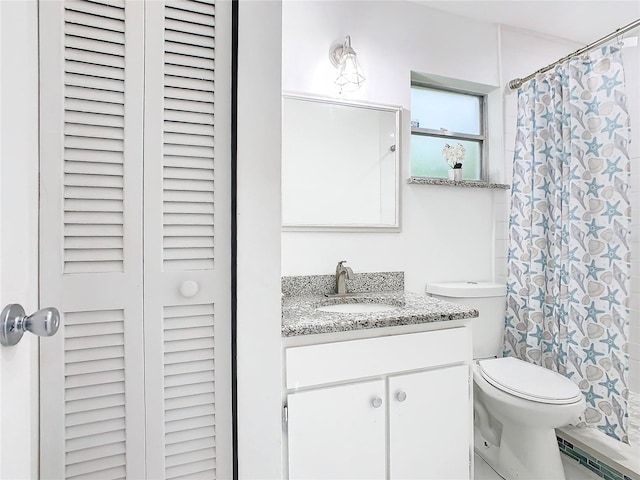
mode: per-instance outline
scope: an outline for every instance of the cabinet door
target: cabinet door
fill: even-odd
[[[389,377],[390,479],[468,479],[470,474],[470,436],[471,414],[468,365],[460,365],[451,367]]]
[[[290,394],[288,398],[289,419],[288,423],[289,479],[384,479],[386,471],[385,426],[385,415],[386,405],[384,380],[373,381],[312,390]],[[373,399],[379,399],[380,403],[376,403]]]

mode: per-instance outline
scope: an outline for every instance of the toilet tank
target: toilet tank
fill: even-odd
[[[488,282],[447,282],[445,283],[429,283],[426,287],[426,293],[442,300],[471,307],[479,311],[479,317],[471,319],[473,348],[473,357],[477,359],[495,356],[502,357],[504,324],[506,300],[506,285]]]

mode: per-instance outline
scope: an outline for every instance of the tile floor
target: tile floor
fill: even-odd
[[[570,458],[565,455],[561,455],[566,477],[566,480],[602,480],[602,479]],[[486,464],[482,458],[475,454],[475,463],[474,474],[475,480],[502,480],[502,478]]]
[[[628,407],[628,430],[629,442],[631,445],[638,446],[640,445],[640,393],[629,392]]]

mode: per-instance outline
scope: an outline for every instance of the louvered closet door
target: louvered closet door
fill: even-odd
[[[145,354],[147,397],[147,451],[159,454],[147,456],[148,478],[231,478],[230,335],[230,47],[230,1],[149,1],[146,6],[145,147]]]
[[[136,2],[40,1],[41,133],[41,218],[40,227],[41,305],[58,307],[65,315],[58,335],[41,343],[41,478],[144,478],[144,409],[142,331],[143,302],[142,253],[142,167],[143,3]]]
[[[41,73],[41,304],[59,307],[65,315],[59,334],[41,345],[41,478],[230,478],[231,441],[230,354],[230,3],[186,0],[173,3],[132,1],[71,0],[40,3]]]

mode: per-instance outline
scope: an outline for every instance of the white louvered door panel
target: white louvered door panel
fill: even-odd
[[[144,478],[144,450],[143,327],[142,228],[142,114],[144,5],[140,2],[67,0],[40,2],[41,136],[41,185],[40,242],[41,304],[56,306],[64,313],[59,334],[41,344],[41,478]]]
[[[150,1],[146,8],[145,147],[145,348],[147,403],[147,451],[160,452],[159,458],[147,457],[148,478],[231,478],[230,301],[230,36],[231,2],[206,0]],[[197,292],[181,291],[181,287],[196,284]]]
[[[41,362],[41,478],[230,478],[231,472],[230,315],[230,2],[184,0],[170,3],[129,1],[68,0],[40,3],[41,75],[41,304],[59,306],[65,317],[59,334],[42,345]]]

